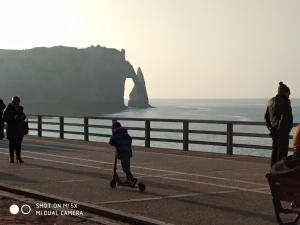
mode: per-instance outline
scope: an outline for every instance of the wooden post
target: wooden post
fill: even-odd
[[[84,118],[84,141],[89,141],[89,118],[85,117]]]
[[[184,151],[188,151],[189,149],[189,122],[187,121],[183,121],[183,149]]]
[[[232,155],[233,153],[233,124],[231,123],[227,123],[227,153],[228,155]]]
[[[59,125],[60,139],[64,139],[64,117],[59,117]]]
[[[146,148],[150,148],[151,144],[150,143],[150,137],[151,139],[150,131],[151,129],[150,120],[146,120],[145,123],[145,146]]]
[[[37,126],[38,130],[38,136],[41,137],[42,135],[42,116],[40,115],[38,115],[38,128]]]

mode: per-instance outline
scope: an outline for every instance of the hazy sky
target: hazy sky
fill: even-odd
[[[275,93],[280,80],[286,82],[292,90],[292,97],[300,97],[300,0],[294,0],[25,0],[0,0],[0,26],[1,30],[0,41],[0,48],[11,49],[26,49],[39,46],[52,46],[61,45],[81,47],[86,47],[98,44],[102,46],[126,49],[126,56],[135,68],[141,67],[145,77],[150,98],[239,98],[243,97],[254,98],[261,98],[270,97]],[[128,87],[125,95],[128,95]]]

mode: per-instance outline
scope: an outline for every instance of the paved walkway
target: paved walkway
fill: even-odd
[[[132,166],[133,173],[148,186],[145,193],[125,188],[112,189],[108,186],[112,175],[114,152],[112,148],[105,144],[86,143],[79,141],[65,141],[48,138],[28,138],[24,141],[23,150],[23,158],[26,164],[9,164],[8,159],[7,141],[0,142],[0,158],[1,168],[0,172],[1,182],[4,183],[72,199],[151,218],[173,224],[182,224],[186,225],[193,224],[217,225],[221,224],[236,225],[276,224],[271,198],[265,176],[269,166],[269,160],[252,157],[230,157],[220,154],[185,152],[170,150],[163,151],[155,149],[135,148]]]

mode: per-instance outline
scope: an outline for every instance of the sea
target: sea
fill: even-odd
[[[268,99],[151,99],[149,101],[153,108],[141,109],[129,108],[121,112],[103,115],[106,116],[119,117],[142,118],[192,119],[207,120],[249,121],[259,122],[263,122]],[[241,144],[249,144],[271,146],[271,138],[234,137],[234,143]],[[226,143],[226,135],[221,135],[190,134],[188,139],[199,141],[209,141]],[[270,157],[270,150],[266,150],[239,148],[234,148],[233,153],[241,155],[252,155],[257,156]],[[243,132],[267,134],[268,132],[265,126],[256,126],[234,125],[234,132]],[[204,124],[190,123],[190,129],[196,130],[219,131],[226,131],[226,125],[210,124]],[[189,149],[195,151],[217,152],[222,153],[226,153],[226,147],[218,146],[189,144]],[[163,128],[182,129],[182,123],[158,122],[151,122],[151,128]],[[182,143],[158,142],[151,141],[151,147],[168,148],[177,149],[182,151]],[[156,132],[151,132],[151,137],[174,139],[182,139],[182,133]],[[291,101],[295,123],[300,122],[300,99],[291,99]],[[144,122],[128,121],[121,120],[122,125],[126,127],[144,127]],[[111,134],[111,129],[94,128],[90,128],[90,132],[94,133]],[[107,120],[89,120],[90,124],[100,125],[111,125],[111,121]],[[82,127],[65,126],[65,130],[70,131],[79,131],[84,132]],[[137,137],[143,137],[145,132],[141,131],[129,130],[130,134]],[[66,118],[65,122],[82,124],[84,120],[72,118]],[[108,138],[94,137],[90,137],[90,141],[108,142]],[[83,135],[66,134],[64,137],[74,139],[83,139]],[[145,141],[134,140],[132,145],[139,146],[143,146]],[[44,132],[44,136],[58,137],[58,133]],[[46,125],[45,129],[58,129],[58,126],[52,125]],[[47,120],[52,122],[56,119],[45,119]]]

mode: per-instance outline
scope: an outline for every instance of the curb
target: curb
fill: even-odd
[[[3,191],[32,198],[51,203],[77,203],[78,209],[86,212],[98,215],[112,219],[136,225],[172,225],[161,221],[142,216],[134,215],[129,213],[125,213],[119,210],[111,209],[83,202],[75,201],[71,199],[57,196],[52,194],[48,194],[37,191],[24,188],[20,188],[15,186],[0,183],[0,190]]]

